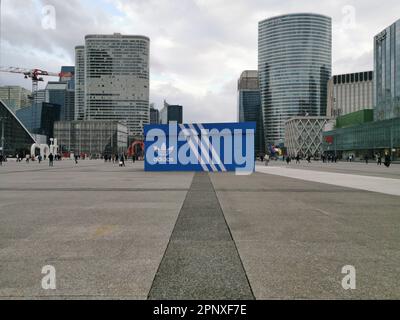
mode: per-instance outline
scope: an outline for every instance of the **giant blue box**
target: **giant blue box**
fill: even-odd
[[[146,125],[144,129],[145,133],[145,171],[200,171],[217,172],[234,171],[239,174],[251,174],[254,170],[255,166],[254,149],[254,140],[256,127],[256,123],[252,122],[244,123],[226,123],[204,124],[181,124],[171,123],[168,125]]]

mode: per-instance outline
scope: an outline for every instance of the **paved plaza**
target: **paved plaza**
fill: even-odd
[[[356,163],[285,165],[281,162],[271,162],[267,168],[259,163],[255,174],[248,176],[237,176],[231,173],[157,173],[143,172],[143,162],[129,163],[123,167],[97,160],[84,160],[75,165],[73,161],[63,160],[50,169],[46,163],[17,163],[10,161],[0,168],[0,299],[38,298],[71,299],[358,299],[400,299],[400,164],[388,168]],[[356,289],[345,291],[342,286],[342,268],[348,264],[356,268]],[[44,290],[41,284],[45,264],[56,268],[56,290]]]

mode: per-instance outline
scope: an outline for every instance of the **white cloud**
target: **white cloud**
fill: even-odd
[[[186,121],[224,121],[236,119],[236,98],[237,80],[243,70],[257,68],[257,41],[258,21],[279,14],[298,12],[314,12],[328,15],[333,18],[333,73],[360,71],[372,69],[373,36],[400,17],[400,3],[396,0],[385,0],[383,5],[378,5],[374,0],[326,0],[318,2],[313,0],[109,0],[3,0],[1,65],[35,67],[56,71],[63,65],[74,64],[74,46],[83,43],[85,35],[91,33],[106,33],[143,34],[151,37],[151,98],[160,108],[164,98],[170,102],[184,105]],[[48,4],[54,6],[57,14],[57,30],[45,30],[41,28],[41,7]],[[14,76],[1,74],[0,84],[19,82],[29,88],[30,82]],[[354,15],[354,23],[349,23],[349,12]]]

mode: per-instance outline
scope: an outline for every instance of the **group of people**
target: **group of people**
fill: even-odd
[[[286,159],[286,162],[288,165],[293,161],[295,160],[296,162],[296,164],[300,164],[300,162],[301,158],[299,154],[297,155],[295,156],[297,157],[293,157],[287,156],[283,158],[284,162]],[[310,160],[308,161],[311,162],[311,157],[306,159]]]
[[[104,157],[103,157],[105,162],[113,162],[114,164],[118,163],[117,164],[122,167],[122,166],[125,167],[125,160],[126,160],[129,158],[123,154],[117,155],[119,154],[115,154],[113,155],[104,155]],[[138,160],[138,156],[134,154],[133,156],[132,154],[132,162],[134,163]]]
[[[389,154],[387,152],[384,157],[384,161],[383,164],[387,167],[389,168],[391,164],[391,158]],[[376,157],[377,161],[377,165],[382,165],[382,156],[379,154],[377,154]]]
[[[123,154],[120,155],[116,154],[114,155],[104,155],[104,161],[107,162],[113,162],[114,164],[118,163],[120,167],[125,167],[125,155]]]
[[[377,165],[382,165],[383,163],[386,167],[390,167],[392,162],[390,154],[386,152],[384,158],[379,154],[375,154]],[[320,156],[323,163],[337,163],[339,159],[338,155],[328,154],[324,154]],[[303,159],[298,153],[296,156],[283,156],[282,160],[285,161],[289,165],[292,161],[296,161],[296,164],[300,164]],[[267,154],[264,155],[260,155],[260,160],[266,164],[264,165],[268,165],[271,157]],[[309,163],[311,163],[311,159],[313,158],[318,161],[318,157],[309,155],[304,159]],[[349,155],[346,159],[347,162],[352,162],[356,159],[354,155]],[[364,158],[365,162],[368,164],[370,159],[367,154]]]
[[[379,154],[375,154],[375,158],[377,165],[381,166],[383,163],[386,167],[390,167],[390,166],[392,162],[391,157],[389,154],[390,153],[385,153],[384,157],[382,157],[382,155],[378,153]],[[366,164],[369,164],[370,157],[367,153],[364,157],[364,160]],[[355,155],[350,155],[347,157],[347,161],[349,162],[353,162],[355,157],[353,156]],[[385,161],[382,161],[383,160]]]

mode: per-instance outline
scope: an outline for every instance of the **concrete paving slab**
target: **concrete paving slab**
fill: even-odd
[[[399,236],[399,197],[294,179],[273,175],[258,173],[248,177],[238,177],[232,174],[220,174],[210,175],[243,263],[252,288],[257,299],[380,299],[395,299],[400,297],[399,274],[400,259]],[[344,276],[341,272],[341,268],[346,265],[354,265],[357,272],[357,290],[345,291],[340,284]]]
[[[178,215],[193,177],[193,173],[144,174],[143,169],[114,167],[99,161],[88,161],[86,166],[76,166],[71,162],[66,161],[59,164],[53,169],[44,168],[40,171],[23,169],[17,163],[13,169],[8,165],[0,170],[0,298],[7,299],[25,298],[80,299],[97,299],[101,298],[120,299],[146,299],[156,272],[163,256]],[[42,267],[49,264],[56,268],[57,289],[48,291],[41,289]]]

